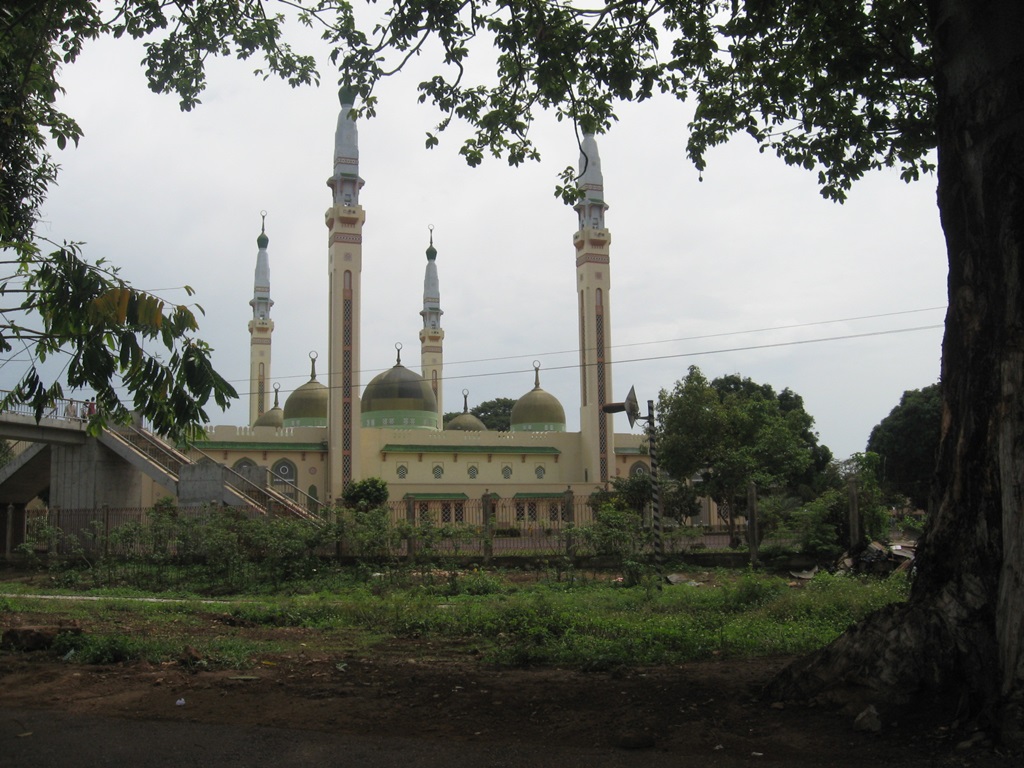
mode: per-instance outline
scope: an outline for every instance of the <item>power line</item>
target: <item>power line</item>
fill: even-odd
[[[745,330],[724,332],[658,340],[635,342],[613,345],[611,349],[624,349],[634,347],[683,342],[810,327],[857,321],[893,317],[947,309],[943,306],[921,308],[834,319],[765,327]],[[453,366],[489,362],[498,362],[510,360],[542,358],[565,354],[577,354],[579,350],[574,348],[567,350],[510,355],[455,361],[444,360],[445,369]],[[659,357],[643,358],[636,358],[636,361],[683,357],[699,354],[715,354],[731,351],[727,349],[696,353],[684,353]],[[469,378],[503,374],[480,373],[457,376],[445,376],[444,379]],[[285,381],[291,379],[306,379],[307,373],[274,377],[278,381]],[[364,369],[357,372],[362,375],[377,374],[387,369]],[[569,365],[549,367],[545,370],[557,370],[577,367],[577,362]],[[780,344],[767,344],[760,347],[739,347],[738,351],[784,345]],[[862,334],[861,336],[880,335],[901,330]],[[246,383],[249,379],[235,379],[233,383]],[[834,337],[838,339],[859,337],[857,335]],[[813,343],[817,340],[809,340],[795,343]],[[613,361],[613,363],[632,362],[633,360]],[[924,328],[934,328],[942,326],[925,326]],[[518,369],[513,372],[524,372]]]
[[[633,363],[686,358],[793,346],[849,340],[940,329],[942,325],[936,324],[836,336],[724,348],[710,350],[676,353],[604,362],[615,366]],[[513,369],[442,377],[442,382],[498,376],[506,376],[532,373],[533,367],[526,369]],[[553,371],[579,368],[579,364],[574,362],[570,364],[546,367],[544,371]],[[590,366],[597,364],[589,362]]]

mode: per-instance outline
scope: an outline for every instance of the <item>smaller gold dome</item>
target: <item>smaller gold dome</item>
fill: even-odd
[[[464,400],[464,412],[453,418],[444,426],[444,430],[449,431],[488,431],[486,425],[475,415],[469,412],[468,405],[468,390],[463,390]]]
[[[315,362],[316,358],[315,353],[311,353],[311,379],[293,391],[287,399],[283,411],[283,417],[282,426],[288,427],[303,426],[327,426],[328,398],[329,392],[327,387],[316,380]]]
[[[274,404],[273,408],[265,412],[257,418],[253,425],[255,427],[268,427],[279,428],[283,426],[284,412],[279,403],[279,394],[280,384],[275,384],[274,389]]]
[[[535,362],[535,388],[522,396],[513,407],[511,413],[511,431],[546,432],[565,432],[566,422],[564,409],[558,399],[541,388],[539,382],[539,363]]]
[[[259,417],[254,423],[254,427],[273,427],[277,428],[283,426],[284,416],[284,411],[280,407],[276,407],[267,411]]]

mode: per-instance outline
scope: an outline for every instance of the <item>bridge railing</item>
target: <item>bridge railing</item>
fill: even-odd
[[[95,413],[95,402],[90,400],[81,400],[69,398],[60,398],[42,413],[42,418],[62,420],[70,422],[84,422]],[[8,390],[0,390],[0,412],[33,418],[37,417],[35,407],[28,404],[12,401],[13,392]]]

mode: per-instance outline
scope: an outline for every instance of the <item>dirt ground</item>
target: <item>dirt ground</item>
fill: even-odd
[[[296,651],[261,657],[253,670],[209,670],[186,652],[181,660],[157,665],[135,662],[105,666],[85,666],[63,661],[51,653],[0,651],[0,766],[106,765],[308,765],[333,755],[327,764],[425,766],[453,764],[491,766],[732,766],[766,764],[793,766],[1020,766],[1019,758],[1003,752],[942,709],[919,705],[906,713],[885,713],[878,733],[854,730],[855,712],[761,700],[759,690],[788,659],[756,660],[721,659],[675,667],[594,672],[553,669],[499,669],[483,664],[472,644],[442,644],[419,639],[393,641],[367,652],[346,645],[346,637],[319,630],[238,626],[211,612],[209,628],[259,640],[277,639]],[[7,616],[6,625],[29,623],[33,616]]]

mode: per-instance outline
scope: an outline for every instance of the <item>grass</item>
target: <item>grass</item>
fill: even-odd
[[[138,659],[155,662],[179,659],[185,646],[191,646],[206,665],[245,668],[265,655],[288,650],[300,641],[288,630],[304,630],[301,642],[330,644],[342,632],[349,646],[366,653],[396,640],[472,646],[484,662],[503,666],[558,665],[586,669],[607,669],[625,666],[674,664],[716,656],[749,657],[804,653],[823,646],[874,609],[905,599],[908,584],[900,575],[880,580],[821,574],[795,588],[781,578],[754,572],[700,572],[701,585],[661,585],[652,579],[630,589],[603,578],[524,581],[521,574],[495,571],[467,573],[392,572],[373,577],[335,574],[330,589],[293,595],[294,585],[284,587],[285,596],[256,596],[213,603],[193,599],[145,602],[141,593],[111,595],[99,601],[36,600],[25,594],[0,599],[0,618],[27,612],[49,615],[53,621],[78,621],[85,631],[81,636],[65,635],[55,652],[79,662],[108,664]]]

